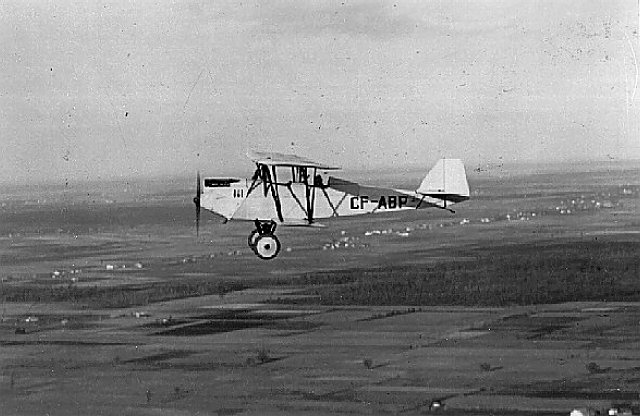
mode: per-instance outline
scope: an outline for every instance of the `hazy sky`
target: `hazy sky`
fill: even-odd
[[[297,1],[64,1],[2,1],[0,11],[0,182],[9,183],[43,179],[70,180],[194,173],[198,168],[209,174],[238,173],[252,169],[243,154],[250,148],[295,152],[320,160],[354,168],[429,164],[442,156],[463,158],[468,166],[494,162],[640,158],[640,94],[637,90],[640,53],[638,0],[616,1],[497,1]]]

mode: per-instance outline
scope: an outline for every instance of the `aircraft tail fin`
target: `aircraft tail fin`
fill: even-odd
[[[453,202],[460,202],[469,199],[470,193],[463,162],[459,159],[440,159],[423,180],[416,192],[423,195]]]

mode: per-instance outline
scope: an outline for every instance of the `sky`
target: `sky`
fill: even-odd
[[[640,159],[640,94],[637,90],[640,53],[638,1],[499,0],[333,1],[146,1],[7,0],[0,5],[0,183],[43,181],[74,181],[195,174],[198,169],[209,175],[250,174],[252,166],[245,156],[247,149],[289,152],[352,169],[399,169],[430,165],[440,157],[461,158],[470,167],[502,162],[548,162]]]

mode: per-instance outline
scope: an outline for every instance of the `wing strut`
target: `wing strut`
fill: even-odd
[[[324,186],[320,186],[320,188],[324,195],[329,205],[333,212],[331,217],[337,217],[339,216],[338,211],[337,211],[340,206],[342,202],[346,197],[347,194],[345,193],[342,199],[339,201],[337,206],[334,206],[334,205],[329,196]]]
[[[316,192],[316,188],[320,187],[325,194],[334,212],[337,217],[337,207],[334,207],[321,184],[316,184],[317,168],[314,166],[312,171],[305,166],[291,166],[292,180],[287,183],[279,183],[277,177],[277,166],[256,162],[256,170],[252,179],[252,183],[248,191],[247,196],[251,194],[259,185],[261,181],[265,198],[270,192],[274,202],[275,208],[279,221],[284,223],[284,218],[282,210],[282,204],[279,192],[279,186],[285,186],[303,212],[306,217],[306,221],[311,225],[314,221]],[[292,182],[297,182],[305,185],[305,205],[301,200],[295,193],[292,187]]]
[[[260,165],[256,164],[257,168],[252,177],[252,182],[247,192],[247,197],[257,188],[262,180],[261,177],[261,169]]]
[[[315,191],[316,186],[309,182],[309,177],[307,169],[303,167],[298,170],[299,174],[299,177],[294,176],[294,179],[299,179],[300,183],[305,184],[305,201],[306,207],[302,203],[300,199],[295,193],[292,187],[292,182],[279,184],[280,185],[286,186],[292,196],[305,215],[308,223],[312,224],[314,220]],[[313,177],[315,178],[315,168]]]
[[[315,193],[315,186],[309,183],[309,177],[307,169],[303,169],[303,180],[305,187],[306,198],[307,210],[307,220],[309,224],[312,224],[314,219]],[[317,168],[314,168],[313,171],[312,179],[314,182],[317,174]]]
[[[274,200],[275,205],[279,221],[284,223],[282,212],[282,208],[277,184],[276,167],[272,165],[272,175],[270,184],[272,196]],[[267,167],[265,170],[267,175],[270,173]]]

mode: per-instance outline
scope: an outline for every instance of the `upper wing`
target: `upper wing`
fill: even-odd
[[[337,170],[341,168],[312,161],[303,157],[295,155],[273,152],[265,152],[252,150],[247,153],[247,155],[253,162],[264,165],[273,166],[284,166],[307,167],[315,168],[325,170]]]

